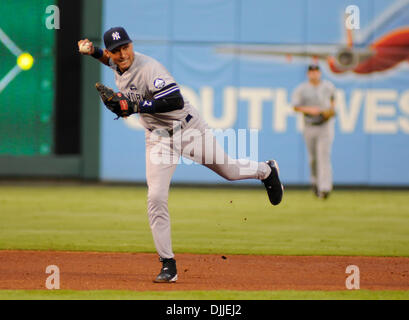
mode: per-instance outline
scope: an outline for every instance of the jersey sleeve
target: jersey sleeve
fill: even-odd
[[[299,85],[293,92],[291,101],[292,105],[293,106],[301,106],[302,104],[302,85]]]
[[[163,98],[179,90],[179,87],[174,79],[167,70],[167,69],[158,62],[154,60],[152,62],[145,66],[146,70],[145,72],[146,78],[147,89],[150,96],[154,99],[158,99]]]
[[[336,88],[333,83],[329,82],[328,81],[329,85],[329,92],[330,92],[329,96],[331,101],[334,101],[335,100],[336,92]]]

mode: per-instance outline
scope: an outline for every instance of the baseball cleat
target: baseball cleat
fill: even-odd
[[[268,194],[269,199],[272,205],[278,205],[281,201],[283,196],[284,188],[280,181],[279,176],[279,168],[277,162],[274,160],[270,160],[265,162],[270,166],[271,170],[270,174],[266,179],[262,180],[264,184]]]
[[[159,274],[154,281],[156,283],[170,283],[174,282],[178,279],[177,274],[176,264],[176,260],[172,258],[170,259],[166,259],[160,258],[160,260],[163,264],[162,268]]]
[[[318,197],[325,200],[326,199],[329,197],[330,192],[324,191],[322,192],[320,192]]]
[[[312,187],[313,192],[316,197],[320,197],[320,193],[319,193],[317,185],[313,184]]]

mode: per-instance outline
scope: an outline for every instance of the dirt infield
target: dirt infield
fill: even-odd
[[[409,290],[409,258],[316,256],[274,256],[234,255],[230,256],[181,254],[177,255],[179,281],[174,284],[156,284],[152,282],[161,267],[156,254],[134,253],[59,252],[47,251],[0,251],[0,289],[46,289],[45,284],[47,278],[46,267],[50,265],[58,265],[60,272],[60,288],[76,290],[99,290],[103,289],[147,291],[172,290],[345,290],[346,270],[347,265],[357,265],[360,271],[360,288],[372,290]]]

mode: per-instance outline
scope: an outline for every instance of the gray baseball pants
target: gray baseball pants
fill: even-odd
[[[209,133],[207,125],[200,115],[196,114],[188,124],[182,123],[183,127],[171,137],[163,137],[159,134],[146,130],[146,175],[148,187],[148,216],[155,246],[160,258],[173,258],[174,254],[172,250],[170,217],[168,209],[168,196],[171,179],[181,155],[185,158],[204,165],[229,181],[248,179],[264,179],[271,171],[270,167],[264,162],[247,161],[247,163],[229,157],[217,142],[214,136]]]
[[[304,137],[308,153],[311,183],[317,186],[319,192],[330,192],[333,187],[332,177],[331,154],[332,145],[334,137],[334,121],[332,119],[321,125],[311,125],[305,124],[304,129]]]

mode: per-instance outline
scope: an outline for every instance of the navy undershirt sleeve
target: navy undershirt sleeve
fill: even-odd
[[[184,105],[184,101],[179,89],[173,91],[165,95],[161,95],[156,92],[155,96],[161,96],[157,99],[147,100],[141,101],[138,106],[138,113],[163,113],[170,112],[176,110],[183,109]]]

